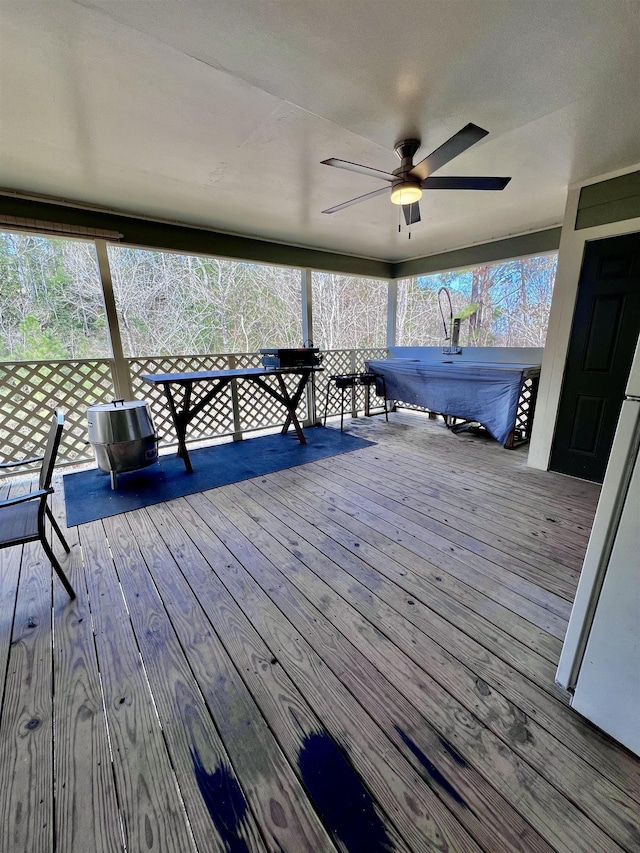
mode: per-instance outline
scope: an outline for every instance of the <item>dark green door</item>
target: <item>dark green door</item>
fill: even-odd
[[[623,399],[640,326],[640,234],[636,233],[586,243],[562,390],[550,466],[552,470],[598,482],[603,480]]]

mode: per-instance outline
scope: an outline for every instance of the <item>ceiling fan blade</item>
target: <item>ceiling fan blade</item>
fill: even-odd
[[[435,150],[423,160],[412,168],[409,174],[423,180],[486,136],[489,132],[472,123],[470,123]]]
[[[421,221],[419,202],[415,202],[408,205],[403,205],[403,211],[406,225],[409,226]]]
[[[503,190],[511,180],[511,177],[499,177],[441,176],[427,178],[421,182],[421,188],[429,190]]]
[[[389,187],[383,187],[374,191],[359,197],[350,200],[321,212],[328,214],[334,213],[361,202],[389,192]]]
[[[359,164],[334,158],[331,158],[320,162],[322,164],[335,167],[381,179],[388,181],[396,180],[396,175]]]

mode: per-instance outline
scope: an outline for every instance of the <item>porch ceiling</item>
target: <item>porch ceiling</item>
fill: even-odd
[[[393,0],[327,0],[323,2],[228,0],[155,0],[151,3],[110,0],[4,0],[0,36],[0,169],[5,187],[292,244],[393,261],[422,256],[558,224],[562,220],[567,184],[640,162],[640,71],[639,4],[617,0],[498,2],[494,0]],[[491,135],[441,170],[440,174],[512,175],[512,182],[503,193],[431,192],[422,203],[423,219],[410,236],[398,233],[398,211],[384,196],[327,217],[322,209],[378,188],[377,180],[320,165],[322,160],[334,156],[390,171],[398,164],[392,149],[398,137],[416,133],[422,140],[421,158],[470,121],[488,129]]]

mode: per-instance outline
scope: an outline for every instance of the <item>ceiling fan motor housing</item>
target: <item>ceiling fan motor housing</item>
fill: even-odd
[[[394,150],[401,161],[400,167],[392,172],[398,179],[392,184],[391,201],[398,205],[410,204],[418,200],[422,195],[419,180],[410,174],[413,167],[413,158],[422,143],[417,139],[405,139],[396,143]]]
[[[412,161],[414,156],[419,149],[421,144],[420,139],[407,139],[398,141],[394,147],[394,151],[401,161],[407,160]]]

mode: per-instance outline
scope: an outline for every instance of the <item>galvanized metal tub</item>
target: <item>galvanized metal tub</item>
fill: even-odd
[[[91,406],[87,410],[88,434],[99,468],[110,475],[112,488],[117,489],[117,474],[140,469],[157,462],[157,438],[148,405],[145,401],[134,401],[115,400],[110,403]]]

